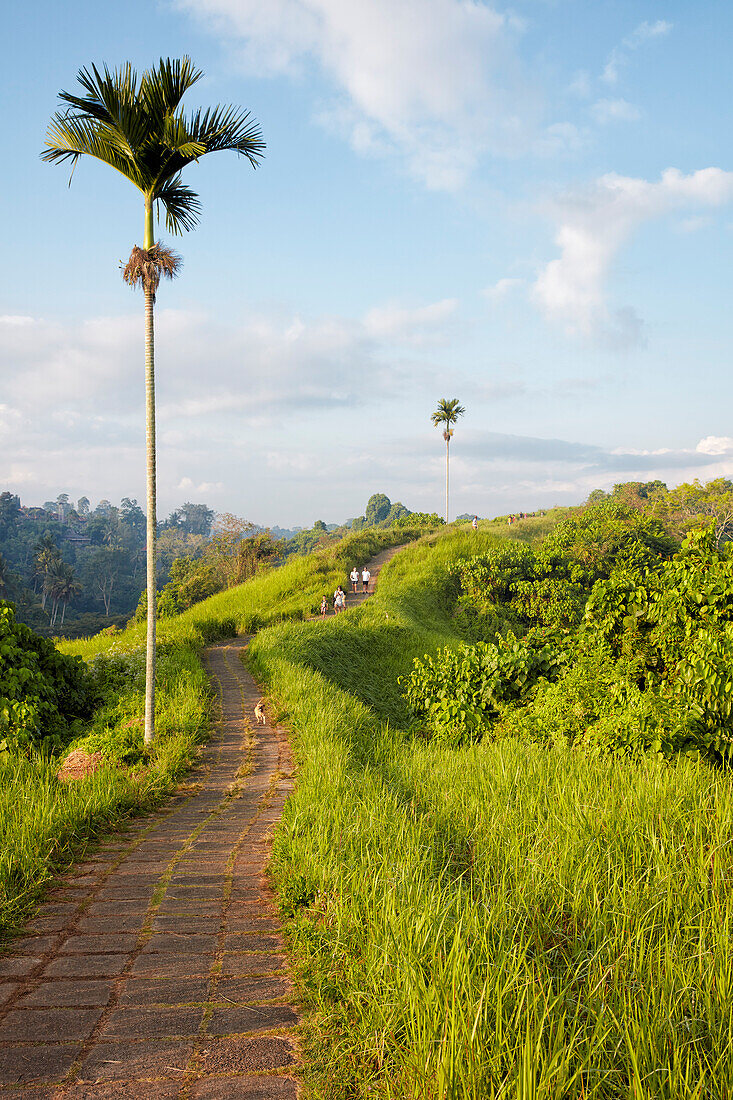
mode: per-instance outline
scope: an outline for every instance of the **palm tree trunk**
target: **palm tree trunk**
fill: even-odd
[[[146,562],[147,596],[146,679],[145,702],[145,720],[144,739],[147,744],[153,741],[155,733],[155,690],[157,594],[156,575],[156,448],[154,349],[154,292],[149,288],[145,288],[145,368],[146,390],[146,464],[147,486],[147,558]],[[152,247],[152,242],[148,243],[148,227],[146,223],[146,247]]]
[[[449,524],[449,447],[450,437],[446,438],[446,524]]]

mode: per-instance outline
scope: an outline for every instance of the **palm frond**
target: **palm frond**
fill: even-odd
[[[138,187],[144,191],[145,180],[140,172],[138,163],[117,131],[84,118],[66,116],[58,112],[53,116],[48,129],[45,149],[41,154],[42,159],[51,162],[77,161],[81,155],[89,155],[115,168]]]
[[[175,112],[185,92],[203,76],[202,71],[196,68],[188,55],[179,59],[161,58],[157,67],[147,71],[143,75],[140,89],[141,97],[147,103],[150,114],[162,117]]]
[[[175,152],[187,161],[198,158],[208,152],[203,142],[192,140],[185,121],[182,115],[168,115],[165,119],[163,131],[163,142],[170,150]]]
[[[461,416],[465,413],[465,408],[459,404],[458,399],[441,399],[438,403],[436,411],[431,414],[431,419],[435,427],[445,423],[448,427],[453,423]]]
[[[168,229],[177,234],[194,227],[201,211],[198,196],[181,182],[181,170],[210,151],[232,150],[246,157],[255,168],[266,150],[259,127],[247,111],[229,106],[196,111],[188,120],[178,108],[183,94],[203,76],[188,56],[174,60],[161,58],[157,66],[139,76],[129,63],[114,70],[94,65],[79,70],[78,78],[82,94],[59,93],[66,110],[56,112],[50,123],[42,158],[51,162],[71,162],[72,168],[82,155],[89,155],[119,170],[144,193],[147,202],[162,203]]]
[[[264,154],[266,147],[260,128],[249,112],[230,106],[205,109],[195,112],[188,121],[187,128],[191,139],[205,145],[207,152],[231,150],[246,157],[255,169]]]
[[[165,211],[166,227],[172,233],[179,235],[194,228],[198,222],[201,210],[201,203],[196,193],[183,183],[179,172],[173,179],[167,181],[156,190],[155,198],[162,204]]]

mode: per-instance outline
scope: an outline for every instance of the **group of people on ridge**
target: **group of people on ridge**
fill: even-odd
[[[357,595],[359,582],[361,580],[363,594],[368,594],[371,575],[367,565],[364,565],[360,572],[355,566],[349,575],[352,586],[352,592]],[[339,584],[333,595],[334,614],[338,614],[346,608],[346,594],[341,585]],[[324,619],[329,609],[328,597],[324,594],[321,603],[321,615]]]

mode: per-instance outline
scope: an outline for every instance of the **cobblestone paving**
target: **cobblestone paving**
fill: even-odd
[[[220,696],[221,722],[203,753],[202,765],[189,777],[200,788],[192,795],[179,795],[61,879],[22,939],[13,943],[13,953],[0,957],[0,1100],[18,1096],[30,1100],[174,1100],[295,1100],[297,1048],[292,1031],[299,1020],[287,971],[277,912],[263,871],[269,857],[269,838],[293,783],[290,750],[284,730],[268,725],[254,728],[253,708],[262,693],[238,659],[247,640],[239,639],[210,648],[207,664]]]

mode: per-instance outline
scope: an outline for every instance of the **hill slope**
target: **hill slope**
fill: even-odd
[[[252,668],[269,686],[295,734],[301,775],[277,836],[274,869],[310,1011],[307,1047],[313,1095],[327,1097],[624,1097],[632,1095],[687,1098],[733,1093],[733,969],[730,952],[733,797],[731,778],[700,761],[612,758],[510,739],[455,749],[409,736],[397,678],[408,673],[414,656],[461,643],[450,616],[453,592],[447,566],[491,537],[447,532],[402,551],[383,572],[377,594],[362,609],[331,623],[281,624],[260,633],[250,647]]]

